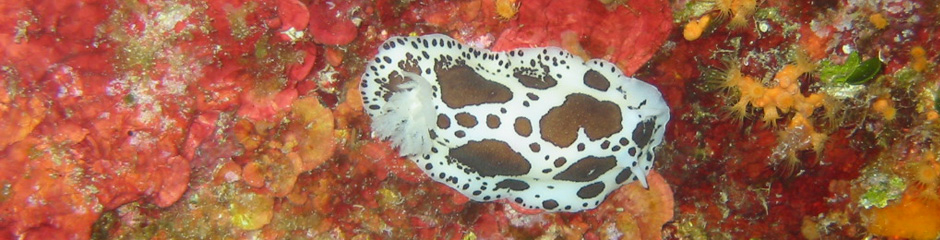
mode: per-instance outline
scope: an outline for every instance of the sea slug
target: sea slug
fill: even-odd
[[[373,132],[376,137],[390,141],[400,154],[412,160],[433,179],[457,190],[475,201],[509,200],[531,209],[574,212],[597,207],[609,193],[626,183],[638,181],[647,187],[646,176],[652,166],[656,148],[662,143],[666,124],[670,117],[669,110],[660,92],[652,85],[624,75],[613,63],[597,59],[585,61],[557,47],[518,49],[506,52],[497,52],[469,47],[445,35],[435,34],[417,37],[392,37],[382,44],[376,57],[369,61],[362,76],[361,91],[366,111],[372,119]]]

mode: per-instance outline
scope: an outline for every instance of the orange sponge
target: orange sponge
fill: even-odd
[[[916,197],[909,188],[899,203],[894,204],[883,208],[877,208],[870,210],[870,218],[867,224],[869,232],[877,235],[900,238],[923,239],[937,239],[940,235],[940,213],[940,202]]]
[[[702,34],[710,22],[711,18],[708,14],[698,19],[690,20],[685,26],[683,30],[683,35],[686,40],[691,41],[698,39]]]

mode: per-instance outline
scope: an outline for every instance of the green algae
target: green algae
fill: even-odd
[[[822,81],[830,83],[844,83],[852,85],[860,85],[868,82],[876,77],[880,72],[884,64],[877,58],[871,58],[863,61],[858,52],[852,52],[843,64],[836,64],[829,60],[825,60],[821,63],[820,78]]]
[[[874,174],[867,175],[865,183],[868,187],[866,192],[862,194],[861,198],[859,200],[860,205],[867,209],[874,207],[882,208],[887,206],[891,201],[900,199],[907,186],[903,178],[896,175],[884,173],[872,173]]]

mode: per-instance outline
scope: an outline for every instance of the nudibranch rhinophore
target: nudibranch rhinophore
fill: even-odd
[[[435,34],[417,37],[392,37],[382,44],[376,57],[369,61],[362,76],[361,91],[366,111],[372,120],[374,136],[391,142],[401,155],[410,158],[433,179],[457,190],[475,201],[511,200],[527,208],[574,212],[597,207],[613,190],[626,183],[638,181],[646,187],[646,176],[652,166],[656,148],[662,143],[666,124],[670,117],[669,108],[657,88],[640,80],[625,76],[613,63],[598,59],[585,61],[557,47],[519,49],[506,52],[497,52],[469,47],[445,35]]]

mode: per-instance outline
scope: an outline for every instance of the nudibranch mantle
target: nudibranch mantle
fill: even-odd
[[[366,112],[372,119],[373,135],[390,141],[400,154],[412,160],[433,179],[457,190],[475,201],[511,200],[527,208],[573,212],[595,208],[614,190],[626,183],[639,181],[646,187],[646,176],[653,164],[655,149],[662,143],[666,124],[670,118],[669,109],[660,92],[652,85],[624,75],[613,63],[598,59],[585,61],[557,47],[518,49],[506,52],[497,52],[469,47],[445,35],[435,34],[417,37],[392,37],[382,44],[376,57],[369,61],[362,76],[361,91]]]

